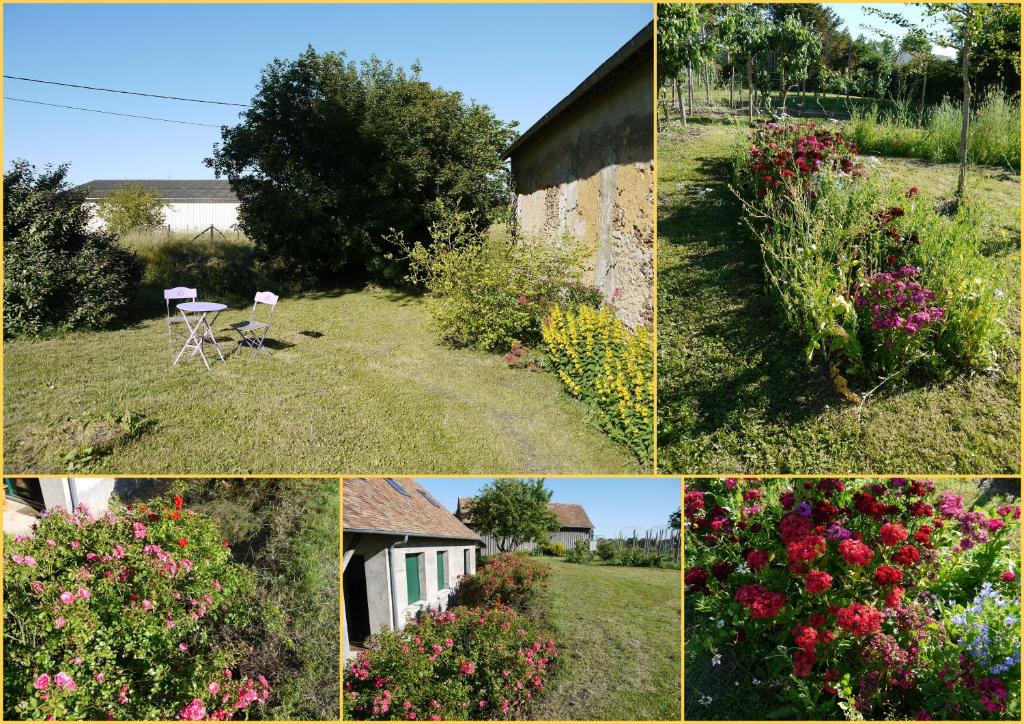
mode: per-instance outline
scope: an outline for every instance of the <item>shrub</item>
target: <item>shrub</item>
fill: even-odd
[[[752,172],[766,161],[758,142],[779,148],[812,146],[814,124],[794,124],[762,136],[738,157],[736,178],[747,195],[748,223],[760,242],[766,275],[788,325],[803,339],[808,362],[818,352],[830,366],[838,388],[852,398],[839,371],[850,373],[873,385],[881,378],[904,375],[916,369],[941,377],[959,368],[991,370],[999,366],[1009,351],[1006,294],[995,286],[997,260],[984,252],[988,233],[981,221],[981,204],[965,204],[953,218],[944,217],[918,189],[856,176],[857,161],[849,174],[825,169],[808,174],[793,166],[793,157],[781,157],[793,172],[763,197],[755,194],[763,189]]]
[[[613,561],[621,552],[623,547],[621,541],[614,539],[602,539],[597,541],[596,546],[596,554],[602,561]]]
[[[6,540],[4,584],[4,686],[5,718],[114,719],[133,720],[223,718],[245,713],[250,704],[266,702],[270,688],[261,674],[255,680],[241,673],[236,666],[249,649],[244,634],[262,612],[255,602],[252,574],[232,561],[231,553],[213,521],[183,508],[181,497],[125,508],[117,504],[101,518],[93,519],[82,505],[72,513],[57,509],[40,520],[36,533]]]
[[[163,209],[165,205],[159,198],[156,191],[141,184],[126,184],[114,190],[96,205],[96,214],[103,220],[110,231],[119,236],[133,229],[150,229],[165,224]]]
[[[561,557],[565,556],[566,550],[564,544],[557,542],[545,542],[540,544],[538,548],[543,555]]]
[[[593,561],[594,556],[590,549],[589,540],[581,540],[576,543],[574,548],[566,554],[565,561],[569,563],[582,564],[589,563]]]
[[[794,710],[813,719],[856,718],[986,718],[994,713],[1019,718],[1019,588],[1007,542],[1019,536],[1019,506],[1004,505],[992,510],[966,511],[961,497],[948,491],[936,496],[934,482],[893,478],[887,481],[796,480],[770,482],[728,479],[690,487],[686,493],[686,592],[699,614],[686,643],[695,656],[712,656],[728,646],[753,678],[782,682],[780,692]],[[983,622],[992,624],[982,636]]]
[[[526,611],[539,594],[547,588],[550,570],[548,565],[525,556],[509,553],[502,553],[488,559],[474,575],[464,578],[461,585],[459,596],[460,603],[469,606],[487,606],[499,604],[507,605],[520,611]]]
[[[644,463],[651,462],[653,454],[653,402],[654,398],[653,355],[649,332],[642,326],[632,333],[617,319],[608,307],[597,310],[581,305],[575,313],[556,305],[542,326],[543,336],[550,363],[572,395],[589,403],[597,411],[602,428],[615,440],[626,447]]]
[[[89,211],[84,208],[85,191],[71,187],[67,181],[68,166],[64,165],[38,173],[27,161],[16,160],[4,177],[4,336],[35,335],[79,329],[96,329],[108,327],[125,316],[134,298],[143,267],[134,254],[117,246],[111,233],[88,230]]]
[[[443,719],[464,720],[517,718],[535,695],[543,690],[558,657],[558,650],[552,640],[539,634],[532,621],[506,606],[486,609],[458,607],[444,612],[432,612],[399,631],[387,630],[370,638],[369,650],[361,652],[344,670],[344,719]]]
[[[410,280],[426,287],[430,294],[429,306],[434,326],[441,338],[451,345],[505,353],[515,344],[533,345],[540,341],[542,321],[552,305],[574,300],[586,295],[579,283],[588,254],[583,243],[567,238],[560,241],[535,239],[519,240],[502,237],[487,237],[472,224],[468,213],[440,213],[441,219],[430,226],[431,246],[415,243],[409,248]]]

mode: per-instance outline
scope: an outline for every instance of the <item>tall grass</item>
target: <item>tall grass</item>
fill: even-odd
[[[919,158],[937,162],[954,162],[958,160],[961,126],[961,104],[947,98],[922,114],[914,111],[908,102],[897,102],[884,111],[875,106],[866,109],[852,108],[847,133],[862,153],[874,153],[891,156]],[[1020,99],[1009,98],[998,88],[988,92],[980,104],[973,109],[968,138],[968,160],[975,164],[1020,168]]]

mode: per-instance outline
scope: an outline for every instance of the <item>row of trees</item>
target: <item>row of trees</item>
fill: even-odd
[[[712,85],[728,85],[730,108],[735,106],[736,85],[747,85],[748,111],[752,118],[759,98],[775,93],[783,110],[792,89],[880,99],[890,98],[912,99],[921,107],[960,92],[959,60],[936,57],[935,46],[962,47],[962,4],[930,4],[925,15],[945,32],[915,26],[896,13],[867,8],[867,12],[907,28],[906,34],[899,38],[879,30],[880,39],[855,36],[843,28],[837,12],[821,3],[751,5],[693,4],[659,5],[659,79],[668,89],[671,103],[683,115],[693,110],[694,85],[703,85],[708,102]],[[1020,87],[1020,5],[978,5],[973,15],[984,20],[982,29],[971,38],[973,60],[970,68],[971,82],[978,89],[998,85],[1013,95]]]
[[[900,59],[899,88],[908,88],[908,77],[919,76],[921,109],[925,103],[928,79],[935,66],[934,46],[955,48],[958,88],[962,109],[959,176],[955,199],[963,197],[967,165],[967,145],[973,93],[985,84],[1002,86],[1012,94],[1018,92],[1020,81],[1020,4],[924,3],[924,23],[916,24],[900,13],[865,7],[868,14],[903,28],[907,32],[899,40],[880,31],[881,41],[854,40],[847,31],[840,31],[840,19],[833,10],[820,4],[725,5],[664,4],[658,6],[658,58],[659,86],[668,87],[671,102],[677,106],[685,125],[688,111],[693,112],[693,78],[702,79],[710,102],[711,69],[717,65],[728,75],[731,109],[738,70],[746,73],[749,117],[752,121],[758,104],[754,95],[776,92],[784,113],[790,91],[797,86],[805,92],[809,78],[815,80],[815,90],[854,89],[877,100],[893,92],[892,79]],[[685,76],[687,101],[684,105],[681,85]]]

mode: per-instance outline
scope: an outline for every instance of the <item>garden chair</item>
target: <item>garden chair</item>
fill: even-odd
[[[176,308],[172,313],[171,306],[171,301],[185,300],[195,302],[197,298],[197,289],[184,287],[178,287],[170,289],[165,289],[164,294],[166,309],[166,317],[168,337],[168,344],[169,356],[174,357],[173,336],[174,324],[183,324],[185,320],[180,312]]]
[[[264,345],[265,336],[270,327],[272,316],[279,299],[278,295],[268,292],[256,292],[253,305],[249,320],[230,325],[233,330],[240,335],[240,339],[235,349],[236,352],[244,344],[253,350],[251,359],[255,358],[258,352],[271,353]],[[267,308],[265,314],[265,322],[258,319],[261,305]]]

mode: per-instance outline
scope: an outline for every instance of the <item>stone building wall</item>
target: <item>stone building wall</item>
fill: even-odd
[[[565,233],[594,242],[597,250],[586,280],[601,290],[606,302],[612,303],[619,318],[631,328],[653,323],[654,167],[652,62],[642,62],[607,83],[599,92],[559,114],[512,153],[512,169],[517,195],[517,215],[523,235],[559,239]]]

